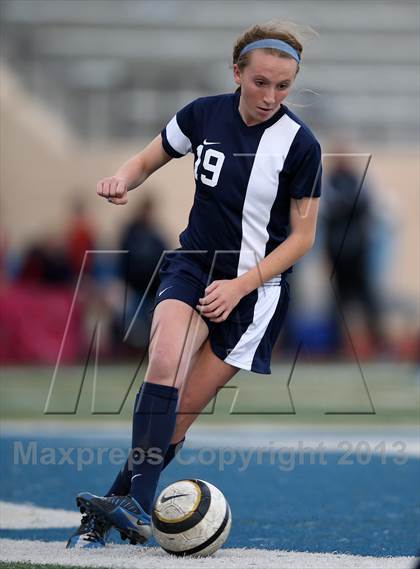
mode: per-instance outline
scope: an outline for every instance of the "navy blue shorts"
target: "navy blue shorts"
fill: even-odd
[[[283,277],[280,284],[266,284],[243,297],[224,322],[214,323],[203,317],[209,328],[209,338],[211,347],[215,355],[227,363],[238,368],[264,374],[271,374],[270,363],[272,350],[281,329],[287,310],[289,299],[289,285]],[[200,254],[178,250],[166,254],[160,269],[160,284],[155,297],[155,307],[160,302],[167,299],[177,299],[196,309],[199,299],[203,297],[205,289],[212,281],[227,278],[213,273],[210,279],[208,268],[199,261]]]

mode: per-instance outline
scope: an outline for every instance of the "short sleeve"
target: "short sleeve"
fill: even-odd
[[[162,139],[162,144],[166,153],[175,158],[179,158],[191,151],[192,145],[192,135],[194,124],[194,102],[187,105],[178,112],[169,122],[165,128],[161,131]]]
[[[297,163],[290,185],[290,197],[298,199],[308,197],[320,197],[321,193],[321,178],[322,174],[321,153],[321,149],[318,142],[314,141],[307,149]]]

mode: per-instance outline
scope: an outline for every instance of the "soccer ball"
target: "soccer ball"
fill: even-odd
[[[227,538],[231,527],[231,515],[230,508],[222,492],[210,483],[197,479],[189,479],[175,482],[164,489],[157,498],[152,513],[152,528],[155,539],[166,552],[179,556],[210,556],[221,547]]]

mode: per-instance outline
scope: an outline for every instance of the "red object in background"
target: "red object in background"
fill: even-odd
[[[70,228],[68,236],[68,254],[69,260],[73,274],[77,277],[79,275],[86,251],[94,248],[94,239],[93,232],[89,224],[84,218],[81,217],[74,220]],[[86,258],[85,271],[91,270],[91,257]]]
[[[0,292],[0,363],[19,364],[28,363],[51,364],[56,363],[63,339],[75,289],[64,287],[57,287],[16,285],[2,288]],[[80,355],[81,339],[81,307],[76,303],[70,321],[60,361],[64,364],[75,363]]]

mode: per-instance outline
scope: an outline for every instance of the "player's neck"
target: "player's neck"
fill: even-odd
[[[261,121],[258,121],[246,112],[246,109],[245,109],[241,98],[239,101],[238,111],[243,121],[246,126],[253,126],[257,124]]]

